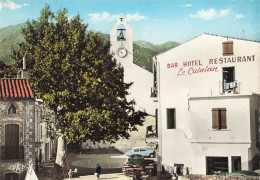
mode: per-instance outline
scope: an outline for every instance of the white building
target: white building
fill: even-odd
[[[115,147],[123,151],[130,149],[137,146],[146,146],[146,139],[147,127],[152,125],[152,130],[156,131],[155,128],[155,112],[157,104],[150,98],[151,87],[153,86],[153,73],[152,73],[137,65],[133,61],[133,46],[132,29],[129,24],[126,23],[126,19],[123,15],[119,15],[116,23],[111,30],[110,34],[110,38],[111,46],[110,51],[113,56],[117,61],[124,69],[124,82],[129,83],[133,83],[128,91],[130,93],[127,97],[128,100],[135,100],[136,104],[134,109],[144,111],[149,115],[145,119],[144,126],[139,126],[137,131],[130,133],[130,139],[122,139],[116,142]],[[154,143],[157,143],[157,137],[156,140]]]
[[[96,143],[94,146],[93,143],[89,141],[83,144],[82,148],[105,148],[113,146],[118,149],[124,152],[134,147],[141,146],[145,147],[147,145],[146,141],[147,127],[152,127],[153,132],[155,132],[155,112],[157,105],[150,97],[151,88],[153,85],[153,73],[152,73],[137,65],[133,61],[133,48],[132,29],[130,25],[126,23],[126,19],[123,15],[119,15],[116,23],[111,30],[110,35],[110,44],[111,42],[110,52],[116,60],[119,65],[124,68],[124,82],[129,83],[133,83],[128,91],[130,93],[127,96],[128,101],[135,100],[135,110],[145,111],[148,115],[145,119],[143,126],[138,126],[138,131],[130,132],[130,139],[120,139],[115,143],[111,145],[106,143]],[[152,145],[158,141],[158,138],[155,138],[155,141],[151,142]]]
[[[133,49],[132,28],[126,23],[126,19],[122,14],[118,18],[117,22],[111,30],[110,35],[111,48],[110,49],[111,54],[113,54],[118,63],[124,68],[124,82],[129,83],[133,82],[133,83],[129,90],[130,94],[126,97],[130,100],[135,99],[136,103],[135,110],[144,110],[151,115],[155,115],[156,104],[150,97],[151,86],[153,85],[153,74],[150,72],[133,63]]]
[[[203,34],[177,47],[160,54],[154,56],[155,90],[155,100],[158,101],[159,135],[159,147],[162,165],[175,167],[178,174],[185,173],[186,170],[193,174],[212,174],[217,172],[232,172],[238,170],[253,170],[259,168],[259,121],[260,99],[260,43],[256,42],[233,38],[222,37],[208,34]]]

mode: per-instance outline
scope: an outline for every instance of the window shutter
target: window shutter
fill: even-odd
[[[226,129],[227,128],[226,121],[226,109],[224,108],[222,108],[220,109],[221,113],[221,129]]]
[[[219,117],[218,108],[213,108],[212,111],[212,128],[215,129],[219,129]]]
[[[223,49],[223,55],[233,55],[234,54],[233,51],[233,41],[226,41],[222,43]]]

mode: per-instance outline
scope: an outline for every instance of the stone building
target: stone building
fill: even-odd
[[[160,54],[154,56],[154,68],[155,80],[154,87],[155,91],[154,98],[158,101],[159,135],[159,147],[161,159],[161,164],[174,169],[176,173],[181,175],[186,173],[199,174],[205,174],[228,173],[241,170],[254,170],[259,168],[259,122],[260,100],[260,43],[258,42],[235,38],[218,36],[205,33],[177,47]]]
[[[42,100],[36,99],[27,76],[26,66],[24,57],[23,62],[23,69],[18,73],[17,78],[10,79],[0,79],[0,153],[0,179],[7,180],[12,180],[23,179],[27,169],[29,160],[35,168],[36,160],[36,156],[38,160],[37,164],[43,163],[50,159],[56,152],[56,146],[54,124],[54,117],[53,112],[45,105],[44,105]]]
[[[19,173],[23,170],[22,165],[26,166],[31,159],[33,163],[35,159],[35,101],[34,96],[29,83],[29,79],[1,79],[0,82],[0,124],[0,147],[1,145],[0,154],[0,179],[16,179],[24,173]],[[15,166],[18,168],[15,173],[15,171],[10,169],[11,166]]]

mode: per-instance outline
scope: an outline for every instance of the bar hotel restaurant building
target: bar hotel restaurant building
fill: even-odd
[[[154,86],[151,95],[158,104],[159,157],[161,164],[166,167],[170,167],[179,174],[202,174],[229,173],[240,170],[251,170],[259,169],[259,124],[260,96],[260,43],[253,41],[235,38],[218,36],[205,33],[179,46],[157,55],[153,57]]]

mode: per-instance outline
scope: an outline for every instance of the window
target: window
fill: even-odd
[[[175,109],[167,109],[167,129],[176,129],[176,116]]]
[[[225,129],[227,128],[226,121],[226,108],[213,108],[212,111],[212,128],[215,129]]]
[[[43,137],[43,131],[42,133],[43,129],[42,125],[39,127],[41,127],[40,132],[40,136],[42,140]]]
[[[47,122],[46,125],[47,123],[46,130],[46,138],[48,138],[48,130],[49,126]]]
[[[157,61],[153,61],[153,75],[154,77],[153,78],[154,84],[152,88],[151,89],[151,97],[157,97],[158,93],[157,88],[158,84],[157,86]]]
[[[224,56],[229,55],[233,55],[234,54],[233,51],[233,41],[226,41],[222,43],[223,50],[223,54]]]
[[[184,168],[184,164],[174,164],[174,167],[176,167],[176,173],[179,175],[185,175],[183,174]]]
[[[220,92],[224,93],[227,92],[229,93],[233,91],[233,93],[238,94],[240,91],[240,82],[236,80],[235,79],[235,68],[233,67],[225,67],[224,66],[222,74],[223,72],[222,91]]]
[[[241,156],[231,156],[232,166],[232,172],[239,171],[241,171]]]
[[[229,83],[234,82],[235,78],[234,75],[235,77],[234,71],[235,73],[234,68],[235,67],[225,67],[227,68],[223,68],[223,82],[225,83]]]
[[[11,115],[16,114],[16,109],[14,105],[13,104],[9,107],[8,111],[8,115]]]
[[[206,157],[207,170],[206,174],[209,175],[225,173],[228,173],[228,157]]]

